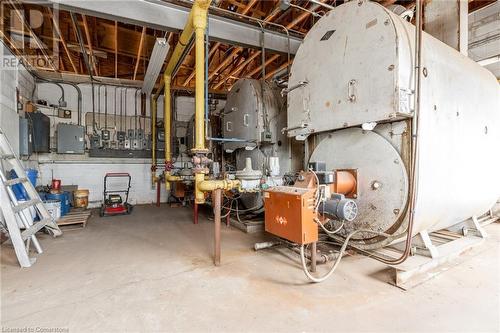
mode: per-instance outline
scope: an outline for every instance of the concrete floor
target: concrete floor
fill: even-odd
[[[308,284],[300,268],[297,255],[271,250],[253,252],[253,243],[262,240],[263,235],[248,235],[234,229],[223,228],[222,266],[216,269],[212,264],[212,224],[202,217],[198,226],[191,223],[191,211],[183,208],[136,207],[132,216],[104,218],[92,217],[86,229],[69,231],[56,240],[44,235],[41,242],[45,252],[31,269],[20,269],[8,244],[1,245],[1,328],[39,327],[68,329],[72,332],[107,331],[210,331],[225,332],[248,331],[284,331],[382,331],[387,332],[418,331],[422,332],[439,331],[500,331],[500,224],[490,225],[487,230],[491,236],[478,254],[470,255],[466,261],[431,280],[409,291],[403,291],[387,283],[389,278],[384,265],[362,256],[346,257],[336,274],[323,284]]]

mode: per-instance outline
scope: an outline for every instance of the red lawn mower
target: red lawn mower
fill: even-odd
[[[133,206],[128,203],[129,192],[131,185],[131,178],[130,174],[126,173],[107,173],[104,178],[103,204],[101,205],[100,214],[101,217],[107,216],[120,215],[130,214],[133,210]],[[109,190],[108,181],[111,178],[127,178],[128,184],[126,189]],[[125,194],[125,201],[123,198],[120,193]]]

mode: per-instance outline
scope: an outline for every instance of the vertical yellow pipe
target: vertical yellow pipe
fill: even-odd
[[[152,130],[151,128],[152,144],[152,165],[151,169],[152,177],[152,185],[155,185],[156,181],[156,129],[157,107],[157,102],[154,95],[151,95],[150,100],[151,116]]]
[[[195,31],[195,118],[195,146],[192,152],[204,154],[207,152],[205,146],[204,111],[205,85],[204,81],[205,77],[204,73],[205,69],[205,50],[204,39],[207,20],[207,13],[211,0],[198,0],[193,7],[193,24]],[[200,183],[204,180],[203,168],[197,167],[195,175],[195,202],[201,204],[205,202],[205,196],[199,187]]]
[[[196,63],[195,72],[195,76],[196,80],[195,85],[195,146],[196,151],[201,151],[205,150],[205,130],[204,125],[205,87],[204,76],[205,60],[204,38],[205,26],[197,26],[195,22],[195,59]],[[195,21],[197,17],[195,16]]]
[[[168,168],[172,162],[171,145],[171,132],[170,134],[171,125],[171,76],[165,73],[164,78],[164,132],[165,166]],[[169,169],[165,169],[165,180],[171,174]],[[171,189],[170,182],[165,181],[166,191]]]

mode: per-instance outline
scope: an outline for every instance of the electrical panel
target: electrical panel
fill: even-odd
[[[33,150],[33,146],[32,127],[29,119],[24,118],[20,118],[19,125],[19,154],[22,156],[27,156],[31,155]]]
[[[57,153],[62,154],[83,154],[85,149],[84,128],[85,127],[77,125],[60,123],[57,126]]]
[[[46,153],[50,152],[50,121],[49,117],[44,114],[40,112],[34,112],[30,113],[26,113],[32,124],[33,146],[33,152],[42,153]]]

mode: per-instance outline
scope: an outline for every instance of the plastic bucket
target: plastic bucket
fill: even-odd
[[[69,206],[69,201],[68,192],[63,192],[61,193],[50,193],[46,195],[46,199],[49,200],[56,200],[60,201],[60,214],[61,216],[65,216],[69,211],[70,207]]]
[[[22,184],[16,184],[11,187],[15,196],[18,201],[21,200],[28,200],[29,197],[28,196]],[[14,179],[18,178],[18,176],[14,169],[11,169],[9,173],[9,177],[10,179]]]
[[[29,197],[23,185],[21,184],[17,184],[12,186],[12,189],[17,200],[28,200]],[[34,187],[36,186],[36,182],[38,171],[34,169],[27,169],[26,171],[27,177]],[[19,177],[13,168],[11,171],[10,169],[9,175],[10,179],[15,179]]]
[[[47,200],[43,202],[47,210],[54,220],[58,220],[61,216],[61,202],[58,200]]]
[[[31,206],[23,210],[23,212],[28,212],[29,210],[29,216],[34,220],[35,220],[37,216],[37,212],[34,206]],[[18,200],[18,204],[20,204],[24,202],[26,202],[26,200]]]
[[[41,200],[43,201],[47,199],[46,198],[47,193],[45,192],[38,192],[38,196],[39,195]]]
[[[37,179],[38,171],[34,169],[27,169],[26,171],[27,177],[31,183],[32,183],[33,187],[36,187],[36,183]]]
[[[74,207],[79,208],[87,208],[88,204],[89,190],[85,189],[81,189],[83,190],[78,190],[74,191]]]

